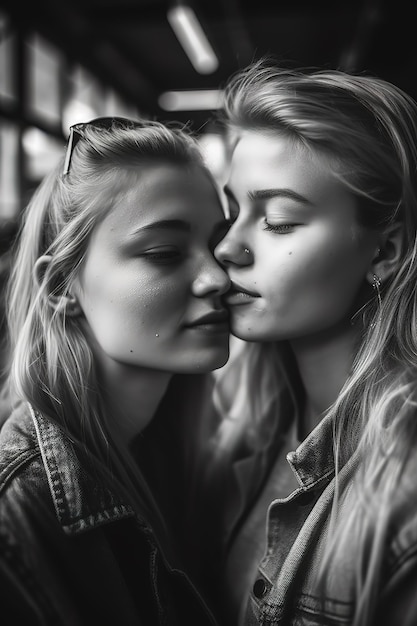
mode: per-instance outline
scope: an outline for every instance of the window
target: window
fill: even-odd
[[[12,219],[17,216],[19,209],[19,198],[18,191],[19,187],[18,164],[19,139],[17,126],[13,123],[5,120],[0,120],[0,221],[4,219]]]
[[[99,116],[118,115],[137,118],[137,110],[134,104],[129,104],[109,85],[101,83],[92,72],[78,63],[69,60],[58,44],[53,44],[35,31],[28,32],[27,16],[8,15],[1,7],[0,12],[0,222],[18,221],[21,209],[25,207],[33,192],[41,180],[62,156],[70,125]]]
[[[64,135],[67,135],[69,127],[75,123],[87,121],[100,115],[103,104],[104,90],[100,84],[84,67],[76,65],[69,76],[69,96],[64,108],[62,122]]]
[[[24,131],[22,139],[26,168],[25,177],[29,183],[36,185],[48,172],[52,170],[64,153],[64,142],[58,140],[35,127],[29,127]]]
[[[0,12],[0,102],[5,105],[16,100],[16,88],[14,78],[16,75],[16,61],[14,53],[15,47],[15,36],[12,31],[10,21],[5,15]]]
[[[61,118],[61,106],[60,97],[61,93],[60,84],[60,77],[63,72],[63,60],[59,52],[52,46],[40,37],[38,34],[31,36],[27,44],[28,63],[27,67],[28,71],[27,76],[28,86],[28,110],[36,116],[50,123],[59,125]]]

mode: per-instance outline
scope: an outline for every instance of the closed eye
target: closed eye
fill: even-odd
[[[162,263],[168,263],[177,262],[183,259],[183,252],[177,248],[165,248],[161,247],[159,248],[151,249],[139,255],[150,261]]]
[[[264,230],[269,231],[271,231],[280,234],[288,234],[293,232],[296,227],[300,225],[301,224],[293,223],[271,224],[265,221],[264,224]]]

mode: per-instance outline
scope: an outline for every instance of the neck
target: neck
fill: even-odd
[[[291,343],[305,391],[305,407],[301,432],[304,437],[318,424],[326,410],[332,405],[337,398],[350,373],[357,340],[355,328],[349,324],[313,337],[302,338],[292,341]]]
[[[120,441],[128,447],[133,440],[151,421],[166,390],[172,374],[170,373],[114,363],[113,367],[107,368],[102,377],[105,394],[106,404],[113,429]]]

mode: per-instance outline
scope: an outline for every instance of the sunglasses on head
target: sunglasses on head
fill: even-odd
[[[122,117],[99,117],[87,122],[71,125],[66,151],[62,175],[64,176],[68,174],[70,170],[71,162],[74,149],[80,139],[86,139],[84,132],[86,128],[91,127],[95,129],[107,131],[116,126],[127,128],[141,127],[143,123]]]

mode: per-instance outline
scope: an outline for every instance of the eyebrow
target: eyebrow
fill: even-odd
[[[305,197],[291,189],[285,188],[273,188],[269,189],[263,189],[251,191],[248,192],[248,198],[253,201],[260,200],[266,200],[278,197],[287,198],[292,199],[299,202],[303,204],[313,205],[313,203]],[[225,195],[230,198],[235,200],[235,196],[229,187],[225,184],[224,189]]]
[[[191,225],[183,220],[174,219],[172,220],[162,220],[156,221],[144,226],[139,227],[130,234],[133,235],[144,232],[156,230],[178,230],[184,232],[191,232]]]

